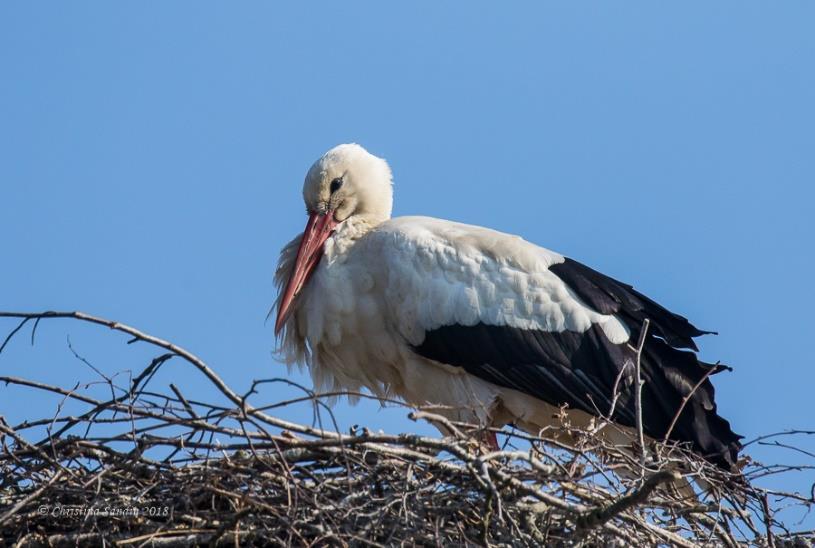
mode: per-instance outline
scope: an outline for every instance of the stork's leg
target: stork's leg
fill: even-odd
[[[499,451],[500,447],[497,440],[497,436],[495,432],[491,430],[484,430],[481,435],[481,441],[485,448],[490,451]]]

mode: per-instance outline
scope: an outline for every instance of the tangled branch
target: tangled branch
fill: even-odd
[[[375,433],[363,428],[341,433],[323,400],[336,394],[315,394],[284,379],[257,380],[244,395],[234,391],[202,360],[185,349],[120,323],[79,313],[0,314],[19,321],[0,346],[0,353],[30,323],[33,333],[41,319],[65,318],[109,327],[157,350],[154,358],[125,385],[99,371],[99,382],[66,388],[15,376],[0,376],[4,388],[49,394],[59,399],[56,412],[11,425],[0,416],[0,541],[16,546],[54,545],[189,546],[201,544],[358,545],[646,545],[807,546],[814,533],[791,531],[779,516],[794,506],[808,512],[815,504],[815,492],[802,495],[756,487],[756,479],[813,468],[809,466],[763,465],[749,460],[738,478],[715,468],[677,444],[654,443],[645,462],[642,452],[605,443],[594,428],[582,430],[562,421],[571,443],[546,440],[511,430],[498,430],[503,450],[486,452],[476,426],[450,422],[426,408],[410,413],[411,419],[448,423],[449,437]],[[162,389],[152,387],[156,373],[173,359],[181,359],[205,377],[224,401],[208,402],[192,397],[175,382]],[[300,404],[314,405],[317,420],[311,426],[284,420],[273,414]],[[263,387],[282,384],[301,392],[288,400],[261,404]],[[756,442],[795,447],[776,433]],[[110,397],[95,396],[101,384]]]

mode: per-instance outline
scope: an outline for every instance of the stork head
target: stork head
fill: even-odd
[[[313,164],[307,173],[303,187],[303,196],[309,218],[300,243],[291,275],[287,282],[280,301],[275,328],[276,333],[280,331],[291,311],[293,301],[303,288],[321,259],[325,242],[340,224],[353,217],[363,217],[374,225],[389,218],[392,210],[392,177],[390,169],[386,161],[371,154],[358,144],[341,144],[328,151]]]
[[[354,215],[366,215],[380,221],[390,218],[392,206],[392,190],[391,171],[386,161],[367,152],[362,146],[355,144],[341,144],[329,150],[311,166],[306,176],[303,188],[303,197],[309,214],[331,212],[335,221],[339,223]]]

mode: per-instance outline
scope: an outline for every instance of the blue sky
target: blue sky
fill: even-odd
[[[736,372],[715,378],[721,412],[748,438],[785,428],[815,428],[815,361],[811,348],[815,311],[814,192],[815,168],[815,5],[806,2],[628,3],[409,3],[179,3],[5,2],[0,6],[0,220],[3,230],[0,308],[7,310],[77,309],[125,322],[192,349],[239,390],[255,379],[287,374],[272,358],[272,324],[263,320],[275,296],[271,280],[280,247],[305,225],[300,183],[312,160],[338,142],[356,141],[389,160],[395,173],[395,214],[424,214],[495,227],[564,253],[629,283],[703,327],[722,333],[702,341],[703,357],[733,365]],[[42,325],[34,349],[21,337],[0,358],[0,372],[64,384],[96,378],[67,349],[66,334],[77,351],[108,373],[142,365],[148,353],[109,333],[61,322]],[[340,403],[336,413],[344,426],[360,422],[390,430],[417,429],[400,411]],[[0,414],[20,420],[43,402],[21,391],[0,387]],[[155,381],[205,389],[191,370],[180,365]],[[269,402],[292,394],[278,385],[261,396]],[[753,454],[774,458],[763,447]]]

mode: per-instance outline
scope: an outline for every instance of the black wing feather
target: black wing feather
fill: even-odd
[[[619,316],[637,336],[645,318],[650,319],[652,327],[655,333],[666,340],[671,346],[699,350],[692,338],[713,332],[700,330],[694,326],[684,317],[673,313],[637,291],[631,286],[618,281],[567,257],[564,262],[553,265],[549,269],[570,287],[579,298],[592,308],[603,314]]]
[[[647,317],[653,327],[646,340],[641,362],[645,382],[642,395],[644,431],[654,439],[663,439],[685,396],[690,396],[670,435],[670,439],[688,443],[701,455],[724,468],[733,468],[737,461],[741,437],[733,433],[728,422],[717,414],[713,384],[705,377],[712,368],[716,373],[726,367],[700,361],[695,353],[681,348],[697,349],[692,339],[708,332],[697,329],[684,317],[672,313],[632,288],[567,258],[566,262],[550,267],[587,305],[602,313],[615,315],[632,331],[632,340],[637,340],[642,323]],[[571,331],[551,332],[479,323],[471,326],[447,325],[426,332],[423,342],[413,348],[419,355],[432,360],[463,368],[470,373],[495,384],[520,391],[557,406],[564,405],[596,415],[607,415],[611,408],[614,384],[625,363],[635,361],[635,351],[627,344],[613,344],[597,324],[581,334]],[[626,371],[612,419],[626,426],[635,426],[633,370]]]

